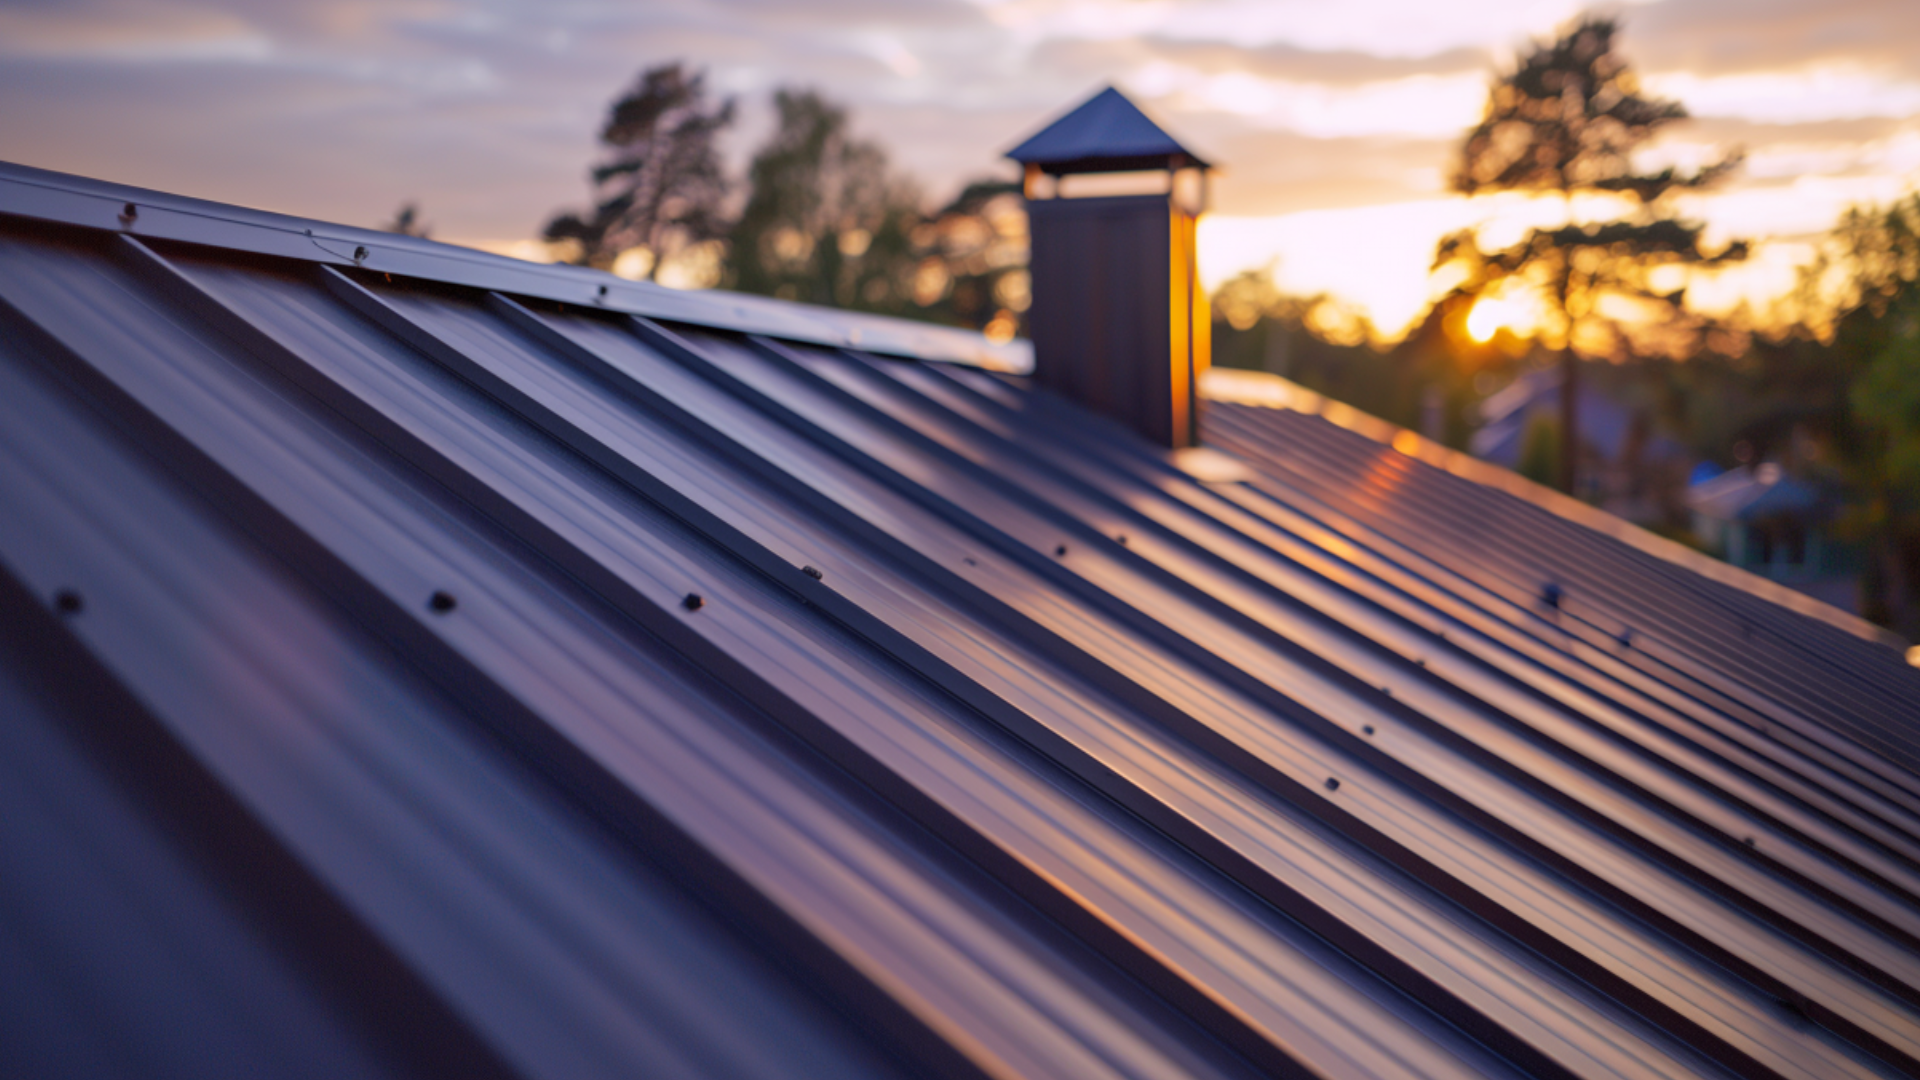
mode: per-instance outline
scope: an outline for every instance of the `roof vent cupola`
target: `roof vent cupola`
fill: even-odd
[[[1177,142],[1111,86],[1007,153],[1024,167],[1031,237],[1032,304],[1028,315],[1037,383],[1128,425],[1163,446],[1184,447],[1198,443],[1198,416],[1195,383],[1210,361],[1209,314],[1197,273],[1195,224],[1206,203],[1209,164]]]

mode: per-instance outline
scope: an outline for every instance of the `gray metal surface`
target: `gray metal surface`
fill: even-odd
[[[1211,404],[1206,440],[1242,465],[1209,473],[1017,379],[953,365],[883,358],[729,318],[717,297],[666,322],[555,297],[577,274],[525,288],[224,244],[222,228],[160,240],[11,203],[0,189],[0,518],[0,915],[0,1069],[11,1075],[260,1073],[263,1060],[318,1074],[1164,1076],[1897,1076],[1920,1072],[1920,676],[1889,647],[1759,600],[1299,412]]]

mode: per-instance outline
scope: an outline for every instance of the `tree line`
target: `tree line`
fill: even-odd
[[[987,180],[970,183],[945,206],[928,211],[916,183],[893,167],[883,146],[854,134],[847,109],[811,90],[784,88],[773,93],[774,130],[752,154],[743,178],[728,175],[719,142],[737,118],[738,102],[710,94],[703,74],[678,61],[647,68],[612,104],[598,135],[603,153],[588,172],[594,205],[554,215],[543,237],[565,248],[573,261],[647,280],[720,287],[804,302],[973,327],[1003,338],[1013,336],[1028,302],[1025,219],[1016,184]]]

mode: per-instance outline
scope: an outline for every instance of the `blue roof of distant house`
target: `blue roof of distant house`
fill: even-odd
[[[1810,484],[1786,475],[1778,464],[1769,462],[1755,467],[1742,466],[1704,479],[1689,486],[1686,500],[1692,509],[1709,518],[1726,521],[1753,522],[1771,518],[1808,516],[1821,509],[1821,493]]]
[[[1110,86],[1008,152],[1006,156],[1023,164],[1033,164],[1052,174],[1195,166],[1205,168],[1209,164],[1177,141],[1116,89]]]
[[[1537,416],[1559,421],[1561,373],[1556,367],[1526,373],[1480,404],[1481,427],[1470,438],[1469,449],[1474,456],[1506,468],[1518,468],[1528,428]],[[1577,422],[1581,442],[1609,459],[1617,459],[1627,448],[1634,426],[1633,412],[1591,386],[1582,386],[1579,395]],[[1661,459],[1679,452],[1681,448],[1665,435],[1653,434],[1642,453]]]

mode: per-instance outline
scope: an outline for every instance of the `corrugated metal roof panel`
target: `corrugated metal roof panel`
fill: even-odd
[[[526,267],[497,280],[383,269],[227,240],[258,223],[200,205],[216,227],[139,241],[47,200],[165,200],[37,173],[31,206],[1,200],[0,412],[0,605],[0,673],[22,784],[0,841],[23,868],[0,894],[46,927],[30,971],[68,971],[127,1062],[191,1072],[174,1027],[218,1047],[235,1072],[294,1039],[317,1070],[520,1073],[1416,1076],[1895,1075],[1920,1063],[1920,800],[1913,755],[1919,678],[1885,643],[1774,604],[1298,411],[1213,403],[1207,459],[1169,454],[1007,376],[839,349],[702,299],[666,322],[561,297],[578,275]],[[41,1072],[87,1068],[95,1052],[8,979],[2,1041]],[[105,937],[68,909],[151,927],[130,972],[194,963],[211,973],[170,998],[114,977]],[[96,860],[139,886],[140,905],[97,875]]]

